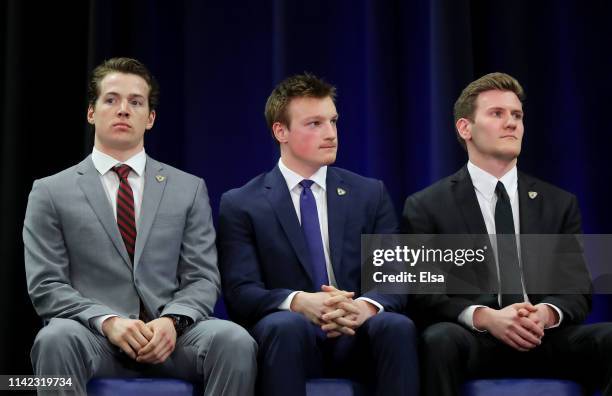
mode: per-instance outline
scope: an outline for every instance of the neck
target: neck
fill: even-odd
[[[505,159],[493,158],[492,157],[486,158],[478,156],[469,156],[469,159],[472,163],[488,173],[494,176],[498,179],[500,179],[515,166],[517,162],[517,157],[510,160]]]
[[[293,159],[286,156],[281,153],[281,158],[285,166],[294,172],[306,179],[308,179],[315,173],[319,170],[321,166],[313,166]]]
[[[132,148],[126,149],[119,149],[107,147],[103,145],[97,141],[94,143],[94,147],[101,152],[112,157],[120,162],[124,162],[140,152],[143,148],[142,144],[136,146]]]

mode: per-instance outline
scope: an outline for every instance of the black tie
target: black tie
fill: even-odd
[[[519,262],[512,211],[510,200],[502,181],[498,181],[495,191],[497,196],[497,201],[495,209],[495,223],[497,238],[498,259],[500,279],[501,306],[504,307],[519,302],[523,302],[524,298],[522,292],[521,274],[519,266]]]

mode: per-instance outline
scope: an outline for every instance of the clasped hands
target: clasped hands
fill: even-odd
[[[144,363],[158,364],[164,362],[174,350],[177,336],[172,319],[165,317],[158,318],[146,323],[140,320],[122,318],[115,316],[105,320],[102,325],[102,329],[104,334],[112,344],[116,345],[125,353],[137,362]]]
[[[558,322],[558,315],[555,310],[546,304],[540,304],[534,305],[525,302],[523,303],[517,303],[498,310],[486,307],[480,307],[475,310],[473,318],[473,322],[475,327],[480,330],[487,330],[495,337],[506,344],[519,351],[528,351],[540,345],[544,334],[544,329],[549,328]]]
[[[329,338],[337,337],[343,334],[351,336],[355,334],[355,330],[365,322],[370,317],[377,313],[377,308],[368,302],[363,300],[353,300],[354,292],[349,292],[337,289],[331,286],[323,285],[320,292],[313,293],[303,292],[298,292],[294,297],[291,303],[291,311],[301,313],[307,317],[311,322],[320,327],[326,333]]]

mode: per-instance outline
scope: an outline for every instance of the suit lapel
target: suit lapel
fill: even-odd
[[[451,180],[454,195],[457,205],[462,215],[467,228],[467,233],[474,235],[474,242],[475,246],[487,245],[487,255],[486,266],[481,270],[477,272],[477,278],[480,283],[480,287],[484,290],[491,289],[486,285],[497,285],[497,275],[496,262],[493,256],[494,251],[491,246],[491,242],[488,236],[488,233],[472,181],[466,166],[465,166],[455,174]],[[487,237],[482,238],[483,234]]]
[[[167,177],[162,164],[147,156],[147,161],[144,176],[144,187],[139,226],[135,249],[134,263],[137,265],[147,240],[159,206],[167,181]]]
[[[487,234],[487,231],[483,216],[477,199],[473,184],[466,166],[464,166],[461,170],[456,173],[451,180],[452,185],[451,186],[457,205],[463,217],[468,229],[468,234]]]
[[[540,234],[539,220],[541,212],[541,206],[542,198],[538,193],[536,186],[536,181],[523,173],[519,172],[518,179],[519,208],[520,228],[520,234]],[[531,192],[533,198],[529,197]]]
[[[80,176],[77,181],[77,183],[84,194],[88,202],[117,250],[127,265],[131,268],[132,266],[123,241],[119,232],[113,211],[105,190],[101,182],[99,174],[94,166],[90,156],[89,156],[77,166],[77,172]]]
[[[306,244],[286,182],[277,166],[265,176],[265,194],[281,225],[302,266],[312,282],[313,276],[310,261],[310,256]]]
[[[351,193],[342,180],[332,167],[328,167],[327,174],[326,185],[328,223],[328,232],[330,248],[331,263],[334,270],[334,274],[341,274],[340,268],[342,261],[342,256],[345,224],[347,212],[352,197]],[[344,191],[344,194],[340,195],[339,191]]]
[[[546,280],[539,278],[542,276],[540,262],[541,258],[540,255],[542,251],[541,246],[538,246],[538,240],[531,237],[522,237],[523,234],[541,234],[540,225],[542,198],[538,193],[536,181],[528,176],[519,172],[518,177],[519,210],[520,232],[521,236],[520,241],[521,261],[524,281],[527,293],[531,294],[533,291],[531,286],[537,284],[542,281],[546,282]],[[533,197],[530,197],[530,192]]]

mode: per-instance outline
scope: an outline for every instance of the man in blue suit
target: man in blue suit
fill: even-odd
[[[383,183],[330,165],[335,161],[338,143],[334,87],[310,74],[292,76],[281,82],[273,91],[266,104],[266,120],[280,148],[281,158],[272,170],[255,178],[242,187],[226,193],[221,197],[218,244],[225,300],[232,318],[247,327],[259,345],[259,390],[266,395],[305,395],[305,383],[308,378],[330,376],[357,377],[374,387],[379,395],[405,395],[418,393],[418,367],[414,324],[410,319],[397,313],[404,305],[404,297],[361,292],[360,234],[393,233],[397,231],[397,222],[393,207]]]

